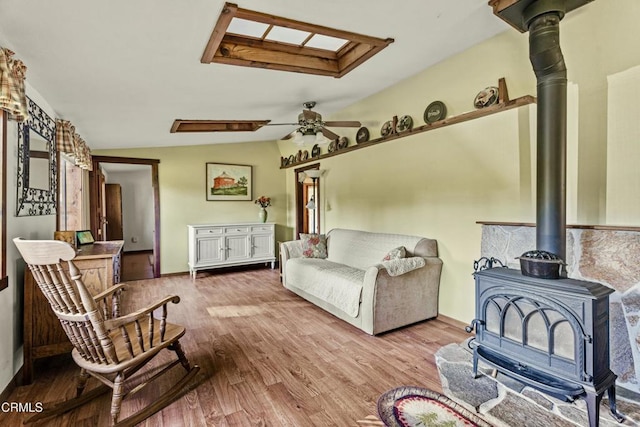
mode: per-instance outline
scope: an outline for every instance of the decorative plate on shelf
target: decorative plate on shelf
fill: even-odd
[[[364,127],[362,127],[357,131],[356,138],[356,143],[360,143],[368,141],[370,136],[368,128]]]
[[[337,148],[340,149],[346,148],[348,145],[348,140],[347,138],[343,136],[344,137],[340,137],[337,142]]]
[[[302,153],[302,157],[301,160],[304,161],[308,160],[309,156],[309,154],[308,150],[304,150]]]
[[[474,104],[475,108],[479,109],[487,107],[493,105],[497,103],[499,99],[499,92],[498,88],[494,86],[491,86],[484,89],[477,94],[474,100]]]
[[[321,151],[320,146],[319,148],[318,144],[315,144],[312,149],[311,153],[311,157],[314,158],[318,157],[320,155]]]
[[[302,151],[300,150],[296,153],[295,158],[295,160],[296,162],[300,162],[302,157]]]
[[[293,154],[289,156],[288,160],[288,164],[290,165],[294,163],[295,159]]]
[[[381,129],[381,134],[384,138],[385,137],[389,135],[394,132],[393,126],[393,122],[392,121],[388,121],[384,123]]]
[[[440,101],[434,101],[428,105],[424,113],[424,122],[430,124],[442,120],[446,117],[447,110],[445,104]]]
[[[329,144],[328,148],[328,152],[331,153],[337,150],[337,140],[332,140]]]
[[[413,123],[412,117],[408,115],[403,115],[398,121],[397,127],[397,131],[400,132],[406,131],[412,129]]]
[[[283,157],[281,157],[281,167],[287,166],[288,163],[287,158]]]

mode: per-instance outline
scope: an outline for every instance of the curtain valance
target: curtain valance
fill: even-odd
[[[28,114],[24,83],[26,75],[27,68],[22,61],[12,58],[14,52],[6,48],[0,47],[0,108],[10,113],[17,121],[22,122],[26,120]]]
[[[58,151],[65,154],[74,159],[76,165],[83,169],[92,170],[92,161],[90,149],[86,143],[79,134],[75,132],[75,128],[69,120],[56,119],[56,142]]]

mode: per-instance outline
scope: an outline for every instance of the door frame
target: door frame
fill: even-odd
[[[0,287],[0,291],[8,287],[7,264],[7,247],[6,243],[7,237],[7,152],[7,118],[8,114],[5,110],[0,110],[0,211]]]
[[[307,170],[316,169],[320,169],[320,162],[310,165],[294,169],[295,176],[294,177],[296,183],[295,192],[296,220],[295,239],[299,239],[299,235],[305,230],[304,226],[306,203],[303,183],[299,181],[299,174]],[[316,194],[317,200],[315,200],[317,213],[317,219],[319,225],[321,222],[321,209],[320,211],[321,190],[320,179],[315,180],[317,187]]]
[[[98,173],[101,163],[113,163],[128,164],[149,165],[151,169],[154,211],[154,233],[153,256],[154,260],[153,271],[154,278],[159,278],[161,269],[160,260],[160,212],[159,181],[158,166],[161,160],[157,159],[134,158],[126,157],[106,156],[92,155],[93,170],[89,172],[90,200],[90,227],[93,233],[97,236],[97,231],[100,226],[100,211],[98,208],[100,201],[99,199],[101,191],[98,177]]]

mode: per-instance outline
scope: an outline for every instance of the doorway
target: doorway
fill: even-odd
[[[321,202],[320,179],[312,179],[304,172],[311,170],[319,170],[320,166],[319,163],[301,168],[295,170],[296,186],[296,234],[295,238],[298,239],[300,234],[315,233],[320,233],[321,215]]]
[[[122,235],[125,242],[123,258],[127,256],[127,248],[132,249],[131,254],[142,255],[135,258],[149,260],[149,278],[160,278],[160,210],[158,168],[159,160],[121,157],[93,156],[93,171],[89,173],[90,195],[90,227],[97,240],[108,240]],[[122,185],[118,190],[118,183],[112,182],[116,176],[125,181],[127,186],[132,188],[128,197]],[[149,213],[140,215],[128,215],[132,210]],[[148,189],[139,181],[150,180]],[[139,279],[144,277],[125,278],[129,280]],[[132,191],[136,197],[130,197]]]

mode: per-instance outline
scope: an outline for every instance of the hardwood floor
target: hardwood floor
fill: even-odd
[[[282,287],[277,271],[260,267],[239,271],[200,272],[195,282],[187,275],[131,282],[125,297],[125,308],[137,300],[140,306],[168,294],[179,294],[182,302],[169,308],[169,321],[186,325],[187,332],[181,343],[191,362],[200,365],[201,369],[192,390],[162,411],[140,424],[144,426],[296,426],[352,426],[377,425],[369,416],[375,415],[377,398],[385,391],[401,385],[416,385],[442,391],[433,355],[444,344],[463,341],[468,336],[463,330],[437,319],[423,322],[375,337],[370,336],[309,303]],[[68,356],[51,359],[36,367],[34,384],[17,388],[8,399],[14,402],[48,402],[74,396],[76,367]],[[110,394],[82,407],[45,424],[53,426],[96,426],[109,425]],[[158,397],[169,376],[179,377],[183,373],[177,366],[174,373],[161,377],[158,384],[143,390],[123,402],[121,418],[125,417]],[[25,414],[0,412],[0,426],[19,425]],[[95,380],[90,380],[90,387],[95,386]],[[167,361],[162,353],[158,358]]]
[[[137,251],[133,252],[122,252],[122,271],[121,273],[123,282],[135,280],[150,279],[154,277],[153,272],[153,251]]]

